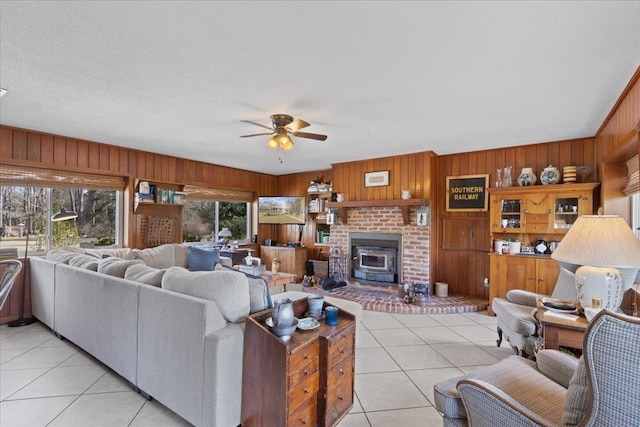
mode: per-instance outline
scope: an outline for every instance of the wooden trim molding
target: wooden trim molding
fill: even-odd
[[[384,207],[397,206],[401,208],[404,224],[407,225],[410,223],[409,214],[409,206],[429,206],[429,200],[425,199],[393,199],[391,200],[363,201],[329,202],[327,203],[327,207],[333,209],[337,209],[344,224],[347,224],[348,218],[347,213],[347,209],[351,208],[372,207]]]

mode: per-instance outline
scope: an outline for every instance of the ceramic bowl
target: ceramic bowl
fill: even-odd
[[[596,314],[602,310],[601,308],[584,307],[584,314],[587,320],[587,321],[591,321],[591,320]]]
[[[265,322],[268,327],[272,330],[274,334],[284,340],[288,340],[293,332],[296,330],[298,322],[298,318],[294,318],[293,324],[288,326],[274,326],[273,321],[271,317],[268,317]]]

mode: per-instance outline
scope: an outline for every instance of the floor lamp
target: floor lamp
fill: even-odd
[[[27,264],[29,237],[29,233],[31,226],[31,218],[37,214],[33,213],[17,219],[26,218],[26,241],[23,265],[21,297],[21,306],[19,319],[8,323],[7,327],[19,327],[29,325],[37,321],[34,317],[27,318],[24,317],[25,306],[26,288]],[[51,221],[56,222],[65,220],[74,219],[78,217],[77,213],[70,211],[66,211],[63,207],[62,209],[51,217]],[[39,212],[41,213],[45,213],[50,211]]]

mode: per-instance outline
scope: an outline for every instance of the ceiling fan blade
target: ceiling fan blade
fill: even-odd
[[[291,132],[295,132],[303,128],[310,126],[311,125],[307,122],[303,120],[299,119],[295,119],[293,122],[286,126],[286,129]]]
[[[273,130],[273,127],[264,125],[252,121],[244,120],[240,120],[243,122],[252,124],[269,130]]]
[[[302,132],[292,132],[293,135],[297,137],[312,139],[317,140],[324,141],[328,138],[327,137],[326,135],[317,134]]]
[[[271,135],[275,132],[270,132],[272,133],[261,133],[255,134],[243,135],[239,136],[243,138],[249,137],[260,136],[267,135]]]

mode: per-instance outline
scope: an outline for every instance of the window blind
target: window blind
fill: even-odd
[[[124,191],[126,184],[126,180],[124,176],[111,175],[107,175],[39,168],[21,165],[5,164],[0,163],[0,181],[3,186],[21,186],[55,188],[77,188],[93,190],[103,190]]]
[[[253,193],[251,192],[223,189],[219,189],[187,185],[186,184],[183,191],[187,193],[187,200],[219,201],[234,202],[253,202]]]
[[[637,193],[640,193],[640,175],[639,171],[640,165],[639,166],[640,158],[638,154],[631,159],[627,161],[627,166],[628,172],[627,183],[623,191],[625,196],[630,196]]]

